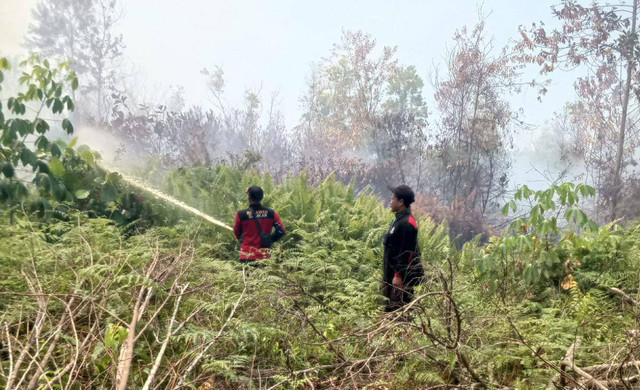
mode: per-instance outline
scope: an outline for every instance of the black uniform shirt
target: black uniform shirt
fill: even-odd
[[[417,222],[411,214],[411,210],[407,209],[396,213],[396,218],[390,228],[384,239],[384,255],[383,262],[385,282],[390,283],[394,276],[396,275],[404,278],[407,267],[411,262],[413,258],[419,257],[419,249],[417,244],[418,234],[418,227]]]

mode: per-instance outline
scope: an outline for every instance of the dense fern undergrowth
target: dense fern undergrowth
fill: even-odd
[[[109,206],[97,211],[90,199],[100,200],[101,184],[76,208],[62,202],[48,206],[57,213],[32,212],[27,208],[4,209],[0,239],[1,386],[13,388],[206,388],[514,388],[537,389],[549,386],[626,388],[635,386],[638,377],[629,371],[638,358],[638,310],[634,299],[640,284],[640,236],[637,227],[562,228],[542,234],[542,228],[492,238],[488,246],[472,240],[460,252],[451,244],[446,225],[435,225],[426,215],[419,216],[421,249],[427,276],[416,292],[416,300],[401,312],[384,314],[380,292],[382,237],[393,217],[376,194],[360,193],[330,177],[312,187],[304,175],[275,184],[271,178],[222,166],[176,170],[157,182],[167,193],[229,224],[236,210],[245,206],[244,188],[257,183],[266,190],[265,204],[278,210],[289,232],[264,268],[244,267],[236,262],[238,246],[232,234],[139,193],[132,201],[139,206],[125,204],[134,192],[123,183],[109,189]]]

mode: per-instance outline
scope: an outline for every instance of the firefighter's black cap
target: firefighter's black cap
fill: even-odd
[[[412,204],[415,200],[415,195],[413,190],[409,186],[405,185],[400,185],[396,187],[388,186],[387,188],[395,195],[398,200],[403,200],[406,207]]]
[[[252,199],[256,201],[260,201],[262,200],[264,196],[264,192],[262,188],[258,186],[254,185],[254,186],[249,187],[246,192],[249,196]]]

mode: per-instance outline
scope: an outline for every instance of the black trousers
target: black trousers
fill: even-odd
[[[403,288],[399,288],[394,286],[390,283],[386,283],[383,287],[383,294],[387,299],[387,303],[385,307],[385,312],[391,312],[399,309],[403,307],[412,301],[414,297],[414,291],[413,287],[409,287],[405,286]]]

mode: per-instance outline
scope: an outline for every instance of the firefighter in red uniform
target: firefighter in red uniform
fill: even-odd
[[[241,241],[240,262],[247,264],[257,265],[256,261],[269,258],[271,245],[282,238],[285,233],[285,227],[276,211],[262,206],[261,202],[264,196],[263,190],[258,186],[252,186],[247,189],[249,208],[237,212],[235,220],[234,231],[236,238]]]

